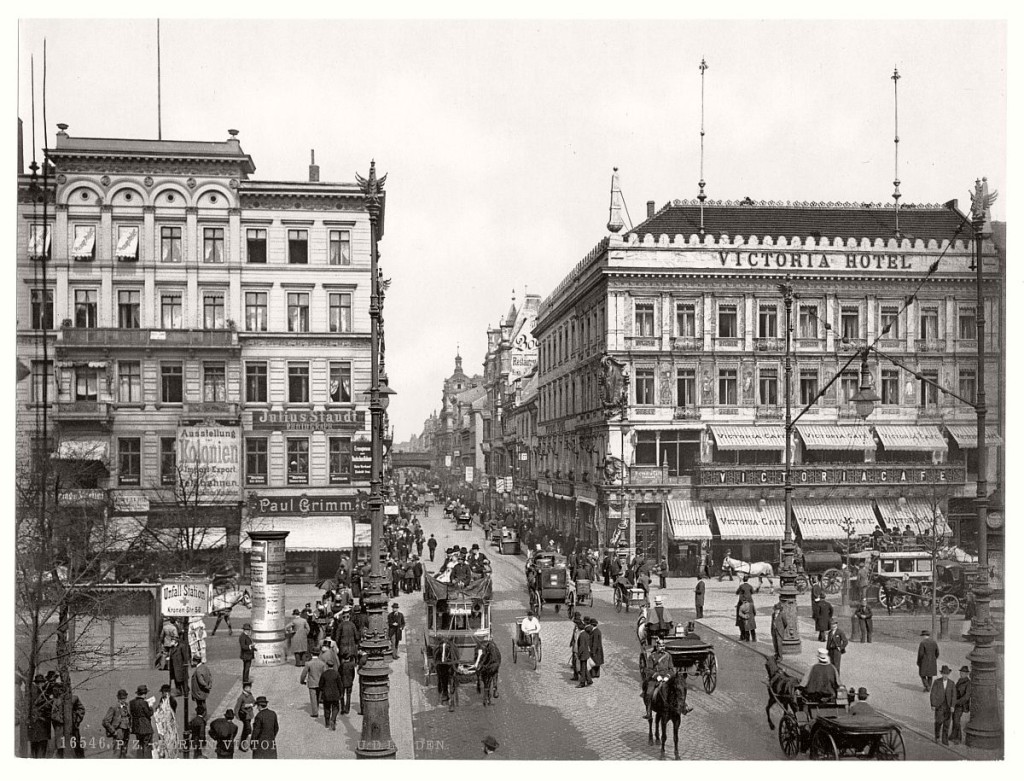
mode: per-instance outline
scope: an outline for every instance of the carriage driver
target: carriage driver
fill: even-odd
[[[651,710],[655,692],[661,683],[675,675],[676,671],[670,655],[666,649],[665,641],[660,637],[655,639],[653,650],[650,654],[642,687],[642,692],[646,705],[645,719],[651,722],[652,716]],[[685,701],[685,687],[683,687],[683,711],[687,712]]]
[[[540,622],[535,616],[532,610],[528,610],[527,617],[523,619],[520,626],[523,638],[527,645],[533,645],[535,637],[539,636],[540,630]]]

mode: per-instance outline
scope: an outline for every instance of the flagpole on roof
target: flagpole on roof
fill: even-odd
[[[705,234],[704,217],[704,203],[707,197],[704,190],[706,184],[703,171],[704,163],[704,140],[705,136],[704,117],[704,91],[705,73],[708,67],[703,57],[699,68],[701,75],[701,117],[700,140],[700,173],[698,201],[700,202],[700,225],[699,234],[702,238]]]

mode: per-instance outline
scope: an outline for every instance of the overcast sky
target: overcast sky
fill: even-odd
[[[512,291],[547,294],[606,233],[611,170],[618,165],[627,208],[635,223],[643,220],[646,202],[696,197],[699,176],[700,62],[705,57],[705,178],[711,199],[891,202],[894,173],[894,67],[899,68],[899,175],[904,203],[940,203],[955,198],[966,211],[974,179],[985,175],[1000,195],[992,216],[1006,219],[1006,28],[1004,22],[884,21],[498,21],[200,20],[166,19],[161,22],[163,138],[223,141],[232,127],[256,166],[255,179],[306,179],[310,148],[315,150],[323,181],[349,181],[375,157],[379,173],[388,173],[386,231],[381,246],[382,269],[393,281],[385,306],[388,373],[397,392],[389,411],[399,442],[420,431],[425,417],[440,404],[442,378],[451,372],[458,343],[468,372],[480,372],[486,345],[485,329],[507,311]],[[51,145],[58,122],[68,123],[71,136],[157,138],[156,21],[25,20],[19,24],[18,110],[26,125],[26,158],[30,141],[29,55],[35,54],[37,94],[41,88],[42,40],[48,40],[47,125]],[[42,146],[42,115],[37,96],[37,146]]]

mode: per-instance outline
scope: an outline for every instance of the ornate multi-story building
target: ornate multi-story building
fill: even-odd
[[[953,203],[941,206],[846,204],[757,203],[747,199],[737,203],[673,201],[627,232],[606,236],[543,301],[534,333],[539,343],[539,519],[593,544],[623,543],[652,558],[668,555],[673,571],[692,575],[703,552],[730,549],[738,558],[776,561],[785,521],[783,512],[786,309],[780,285],[792,286],[792,410],[802,415],[794,430],[794,526],[805,547],[883,528],[936,526],[964,542],[973,534],[977,450],[974,408],[939,391],[933,383],[973,400],[979,371],[985,371],[991,429],[989,487],[997,489],[1003,470],[1000,414],[1005,365],[1002,350],[1003,256],[987,241],[984,248],[986,344],[977,344],[977,307],[971,222]],[[851,399],[860,387],[859,349],[871,344],[868,373],[880,400],[867,420],[858,417]]]
[[[255,165],[232,130],[226,142],[202,142],[72,137],[64,124],[49,151],[48,208],[35,196],[32,177],[19,176],[18,305],[18,353],[32,380],[18,384],[19,439],[26,442],[39,434],[37,410],[46,382],[55,460],[94,464],[88,486],[109,491],[111,509],[148,527],[173,527],[173,517],[184,501],[203,508],[203,523],[220,531],[208,536],[210,547],[247,548],[246,529],[256,525],[289,530],[287,567],[294,582],[334,573],[341,551],[352,549],[363,489],[370,483],[369,418],[361,391],[369,386],[369,221],[358,184],[319,182],[319,166],[310,164],[308,181],[254,181]],[[43,362],[44,340],[51,359]]]
[[[467,486],[465,479],[467,466],[474,467],[473,481],[480,479],[484,466],[482,449],[478,446],[477,431],[468,432],[468,424],[476,421],[475,416],[466,416],[466,407],[486,394],[482,392],[471,394],[472,398],[464,397],[465,392],[482,388],[484,380],[481,375],[467,376],[463,369],[461,356],[457,351],[453,373],[444,380],[442,390],[442,405],[434,428],[433,449],[435,470],[448,477],[446,489],[470,496],[476,501],[476,488]],[[482,443],[483,426],[481,421],[479,436]]]

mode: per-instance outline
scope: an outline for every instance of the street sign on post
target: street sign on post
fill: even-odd
[[[161,580],[160,597],[161,616],[176,618],[187,618],[193,616],[204,616],[208,614],[210,609],[211,589],[211,581],[203,579],[179,578]]]

